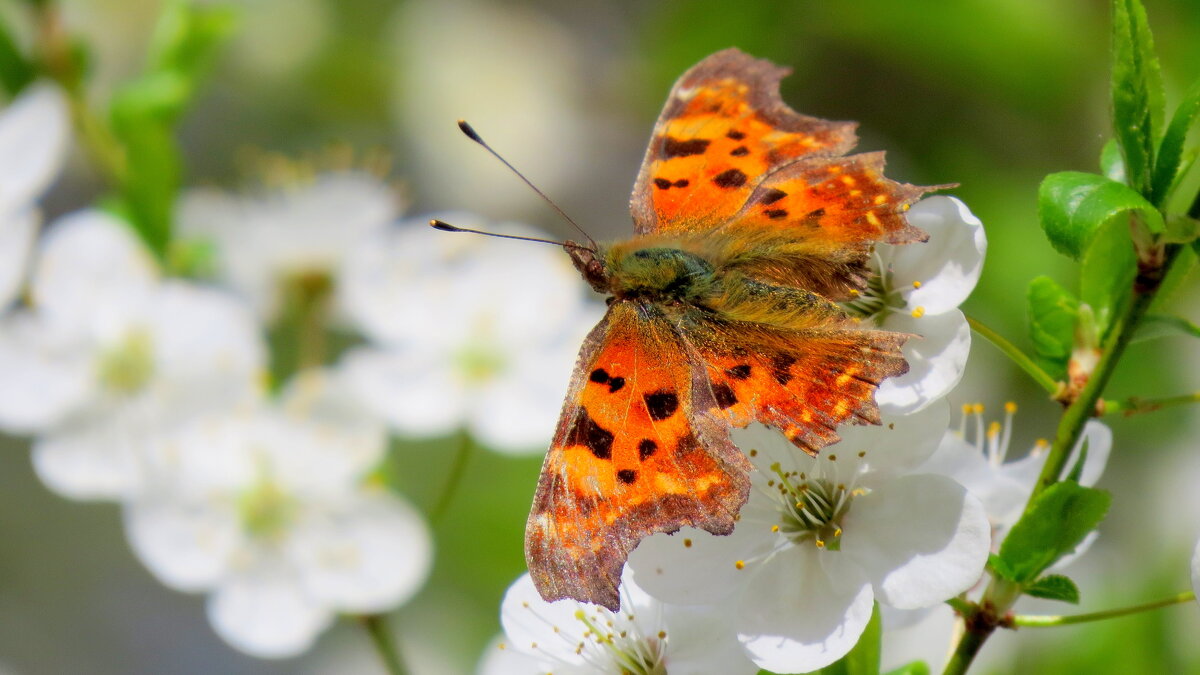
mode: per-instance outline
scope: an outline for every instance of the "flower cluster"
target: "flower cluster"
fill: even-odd
[[[380,470],[389,446],[389,429],[405,436],[441,435],[463,426],[484,445],[506,451],[540,450],[547,439],[581,331],[599,315],[561,252],[528,247],[519,266],[508,266],[512,243],[431,233],[426,217],[398,223],[402,206],[393,187],[376,172],[348,165],[326,168],[279,164],[260,188],[239,195],[206,189],[184,192],[175,215],[178,231],[168,255],[156,258],[126,219],[109,210],[87,209],[57,217],[39,237],[38,199],[59,172],[69,139],[67,104],[58,88],[38,84],[0,114],[0,236],[0,430],[32,437],[32,462],[43,483],[66,498],[118,501],[132,550],[156,578],[173,589],[208,594],[208,618],[219,635],[240,650],[262,657],[285,657],[304,652],[337,615],[383,613],[409,600],[424,584],[432,567],[433,542],[424,516],[389,486]],[[333,334],[349,335],[356,347],[344,354],[334,343]]]

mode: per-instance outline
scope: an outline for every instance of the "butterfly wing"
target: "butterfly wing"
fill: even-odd
[[[694,362],[704,364],[709,395],[728,424],[741,428],[755,421],[778,428],[796,445],[813,456],[823,447],[838,441],[837,427],[842,423],[880,424],[880,416],[873,394],[884,379],[906,373],[909,367],[900,350],[909,334],[867,329],[828,299],[806,290],[773,285],[733,273],[725,278],[725,292],[709,300],[705,310],[687,314],[679,326]]]
[[[748,496],[750,464],[731,442],[703,365],[690,357],[686,347],[661,308],[628,301],[615,303],[584,344],[554,439],[544,463],[526,532],[526,560],[536,587],[547,601],[567,597],[604,606],[615,611],[619,608],[618,583],[627,555],[643,537],[659,532],[672,532],[686,525],[723,535],[732,531],[736,514]]]
[[[779,98],[778,83],[791,70],[749,56],[735,49],[728,49],[711,55],[686,72],[676,83],[657,122],[630,202],[637,233],[706,229],[720,225],[738,213],[758,182],[774,168],[808,155],[841,155],[855,145],[854,123],[827,121],[795,113]]]
[[[637,233],[705,234],[722,227],[728,239],[772,253],[773,261],[760,261],[777,283],[801,286],[839,300],[864,283],[866,261],[872,242],[902,243],[923,240],[927,235],[907,223],[903,213],[929,189],[905,184],[883,177],[883,153],[842,156],[855,145],[854,123],[828,121],[796,113],[779,98],[779,81],[791,71],[730,48],[708,57],[684,74],[675,85],[657,122],[630,202]]]

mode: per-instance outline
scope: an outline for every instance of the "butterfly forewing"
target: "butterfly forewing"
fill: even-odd
[[[748,461],[728,440],[727,424],[718,415],[703,368],[690,363],[679,336],[655,309],[619,301],[586,341],[554,441],[546,458],[526,531],[526,556],[533,581],[546,600],[568,597],[617,609],[620,571],[631,549],[644,537],[657,532],[672,532],[686,525],[725,535],[732,530],[735,515],[749,494]]]

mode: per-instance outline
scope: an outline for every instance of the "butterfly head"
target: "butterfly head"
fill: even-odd
[[[676,247],[633,241],[595,250],[568,245],[566,249],[576,267],[592,288],[598,292],[611,295],[618,299],[639,299],[654,302],[696,302],[710,293],[717,282],[713,266],[702,257]]]

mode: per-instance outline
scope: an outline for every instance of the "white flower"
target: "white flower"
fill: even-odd
[[[543,452],[554,428],[580,342],[601,315],[599,304],[586,299],[584,286],[562,249],[534,243],[436,231],[421,219],[403,223],[364,241],[349,259],[341,284],[343,306],[373,344],[350,352],[343,363],[362,400],[403,436],[443,435],[464,425],[480,442],[499,451]],[[499,225],[489,231],[538,236],[530,227]],[[444,220],[460,226],[480,227],[469,215],[447,215]]]
[[[365,416],[332,373],[302,373],[283,394],[280,405],[235,415],[217,416],[195,422],[160,447],[156,488],[127,503],[126,529],[135,553],[164,584],[182,591],[211,591],[207,612],[216,631],[235,648],[260,657],[285,657],[303,652],[339,612],[370,613],[385,611],[408,600],[422,585],[430,570],[432,543],[423,519],[404,500],[364,481],[385,452],[386,436],[382,425]]]
[[[182,282],[159,282],[152,260],[125,224],[97,211],[83,211],[58,220],[43,239],[31,289],[32,308],[12,313],[0,322],[0,429],[37,435],[32,454],[39,476],[53,489],[71,498],[120,498],[138,490],[144,477],[143,449],[150,437],[195,413],[236,405],[257,394],[264,353],[255,323],[241,304],[222,293]]]
[[[609,673],[628,673],[632,675],[692,675],[754,673],[759,669],[745,657],[734,636],[727,614],[669,605],[656,601],[638,587],[627,572],[621,584],[621,612],[614,613],[602,607],[565,600],[547,603],[538,594],[528,574],[523,575],[508,590],[501,606],[501,621],[508,641],[492,648],[481,663],[479,675],[605,675]]]
[[[964,405],[959,430],[946,432],[936,452],[921,466],[920,470],[947,475],[959,482],[982,501],[993,527],[996,547],[1003,540],[1003,536],[1021,515],[1046,460],[1049,444],[1039,439],[1030,451],[1021,458],[1008,461],[1016,405],[1010,402],[1005,405],[1005,422],[991,422],[985,433],[982,405]],[[1068,471],[1074,467],[1086,441],[1087,455],[1079,477],[1079,484],[1090,487],[1099,480],[1105,468],[1112,446],[1112,431],[1099,420],[1089,420],[1066,465]]]
[[[639,584],[663,601],[699,604],[730,599],[735,605],[735,629],[748,655],[758,666],[777,672],[807,672],[836,661],[854,646],[871,616],[873,600],[902,609],[932,606],[969,588],[980,578],[989,548],[989,529],[982,505],[961,486],[945,476],[910,472],[934,451],[949,418],[944,402],[906,416],[884,416],[883,426],[841,428],[842,441],[824,449],[818,458],[800,455],[777,434],[760,428],[734,433],[740,447],[758,448],[750,453],[758,471],[751,475],[754,488],[732,535],[718,538],[688,527],[673,536],[659,535],[644,540],[629,559]]]
[[[873,321],[881,328],[921,336],[909,340],[902,349],[910,367],[907,374],[884,381],[875,398],[883,412],[902,413],[920,409],[949,392],[962,378],[971,342],[970,328],[958,306],[969,296],[980,276],[987,243],[982,224],[960,200],[937,195],[920,201],[908,211],[908,221],[930,234],[928,242],[899,245],[880,244],[876,247],[872,268],[877,274],[860,297],[845,305],[853,314]]]
[[[28,259],[41,217],[35,202],[57,176],[62,167],[69,135],[68,109],[62,93],[53,85],[39,84],[28,89],[0,114],[0,310],[6,308],[16,296],[24,279]]]
[[[297,180],[241,197],[212,190],[191,190],[181,198],[178,214],[180,238],[214,243],[220,276],[248,299],[260,316],[269,319],[276,317],[281,308],[283,286],[290,282],[307,282],[324,286],[334,281],[347,253],[364,238],[388,226],[400,212],[399,198],[385,182],[366,171],[344,170],[319,173],[308,182]]]
[[[481,0],[457,0],[453,2],[417,2],[400,4],[393,27],[395,75],[392,99],[401,138],[412,153],[416,190],[435,208],[455,208],[469,200],[471,207],[486,212],[521,214],[523,208],[545,213],[540,201],[475,144],[465,139],[453,121],[462,116],[476,125],[483,136],[548,195],[560,195],[587,185],[586,178],[596,179],[595,166],[610,166],[604,153],[621,144],[605,142],[604,130],[616,126],[587,119],[598,110],[584,105],[592,90],[588,83],[605,65],[579,59],[575,35],[531,5],[505,6]],[[416,94],[437,91],[436,97]]]

